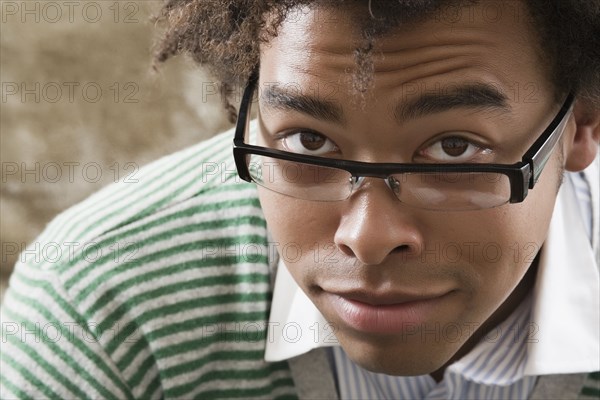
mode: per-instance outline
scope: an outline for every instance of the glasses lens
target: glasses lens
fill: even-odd
[[[284,160],[250,153],[247,157],[248,168],[252,180],[259,185],[276,192],[296,198],[320,201],[334,201],[346,199],[352,191],[351,176],[348,172],[343,170]]]
[[[466,172],[451,173],[445,172],[438,172],[434,173],[409,173],[392,176],[398,183],[395,192],[399,200],[406,204],[421,208],[436,210],[470,210],[490,208],[502,205],[508,202],[510,198],[510,181],[506,175],[498,173]]]

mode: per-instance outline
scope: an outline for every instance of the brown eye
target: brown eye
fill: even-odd
[[[321,135],[311,132],[302,132],[299,134],[299,138],[301,145],[307,149],[307,150],[314,151],[319,149],[325,145],[327,139]]]
[[[418,152],[421,157],[433,162],[448,162],[455,163],[474,162],[477,157],[490,154],[492,149],[483,147],[463,137],[457,135],[455,136],[449,136],[437,140]]]
[[[283,138],[281,139],[285,150],[294,153],[318,156],[322,156],[327,154],[331,154],[338,151],[338,149],[334,142],[322,134],[308,130],[300,130],[288,134]]]
[[[469,142],[468,142],[463,139],[456,137],[452,137],[448,138],[442,139],[441,143],[441,147],[444,152],[448,155],[454,157],[460,156],[466,152],[469,146]]]

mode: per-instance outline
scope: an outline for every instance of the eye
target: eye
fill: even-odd
[[[281,139],[284,147],[288,151],[295,153],[320,156],[329,153],[337,151],[338,149],[337,145],[325,136],[316,132],[308,131],[300,131],[287,134]]]
[[[492,151],[482,147],[466,139],[455,136],[450,137],[446,137],[435,142],[419,152],[420,155],[437,162],[474,162],[474,158],[481,155],[488,154]]]

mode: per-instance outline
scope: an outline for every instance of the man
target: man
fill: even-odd
[[[38,240],[60,244],[53,254],[19,263],[6,296],[3,315],[2,398],[217,398],[569,398],[598,395],[599,346],[598,285],[598,145],[600,134],[598,41],[599,3],[514,1],[436,2],[230,2],[170,1],[164,9],[169,28],[157,60],[185,50],[220,77],[225,91],[246,82],[236,130],[147,166],[139,187],[113,186],[60,216]],[[249,122],[250,105],[257,109],[257,121]]]

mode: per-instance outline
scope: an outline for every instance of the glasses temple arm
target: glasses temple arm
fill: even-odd
[[[549,135],[542,135],[533,145],[528,153],[523,157],[523,161],[529,164],[531,169],[528,186],[531,190],[537,182],[556,145],[560,139],[568,121],[567,117],[572,109],[574,98],[574,94],[569,94],[559,113],[548,129]]]

